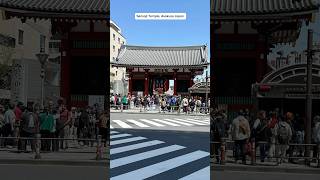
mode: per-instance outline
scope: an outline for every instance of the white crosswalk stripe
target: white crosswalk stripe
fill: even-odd
[[[150,120],[144,119],[140,119],[140,120],[153,125],[156,126],[160,127],[164,127],[164,125],[154,122]]]
[[[123,128],[133,128],[131,126],[124,122],[120,120],[113,120],[113,121]]]
[[[136,170],[120,175],[111,178],[111,180],[125,180],[123,179],[138,180],[145,179],[161,173],[172,169],[202,158],[206,157],[210,154],[209,153],[202,151],[196,151],[184,155],[167,160],[159,163],[155,164]]]
[[[110,134],[116,134],[120,132],[114,131],[110,131]]]
[[[131,145],[126,146],[117,148],[110,149],[110,155],[124,152],[138,149],[142,148],[156,145],[164,143],[164,142],[156,140],[152,140],[154,141],[150,141],[137,144]]]
[[[202,119],[200,120],[193,118],[169,118],[159,119],[155,118],[153,119],[135,119],[115,120],[110,120],[113,122],[110,126],[111,129],[118,128],[124,128],[128,129],[137,128],[144,128],[159,127],[174,126],[172,127],[187,126],[206,126],[210,125],[210,121],[206,121]]]
[[[110,139],[120,138],[122,137],[133,136],[131,134],[120,134],[116,135],[112,135],[111,134]]]
[[[134,137],[130,138],[124,139],[113,141],[111,141],[110,143],[111,147],[112,145],[116,145],[126,143],[137,141],[147,139],[144,137]]]
[[[133,180],[139,180],[143,179],[152,178],[153,176],[162,175],[166,173],[180,175],[181,171],[175,173],[175,169],[187,165],[192,165],[193,162],[200,160],[207,161],[206,156],[209,163],[209,154],[208,152],[197,150],[199,151],[188,150],[186,147],[178,145],[167,145],[165,142],[157,140],[151,140],[143,137],[137,136],[119,140],[111,140],[110,145],[121,145],[114,148],[111,147],[110,152],[111,157],[110,164],[111,175],[110,180],[124,180],[128,179]],[[202,167],[194,166],[190,173],[186,172],[180,180],[190,180],[194,179],[209,180],[210,178],[210,170],[209,166],[204,168]],[[111,172],[118,169],[119,167],[121,169],[120,174]],[[134,163],[139,163],[146,164],[142,167],[138,166]],[[140,141],[132,145],[131,141],[132,142],[136,142],[134,141]],[[122,152],[128,152],[131,151],[130,155]],[[127,166],[132,166],[126,171]],[[162,159],[161,161],[157,160],[158,157]],[[169,154],[168,158],[164,157]],[[149,150],[142,151],[147,148]],[[134,150],[138,150],[136,154]],[[116,155],[115,159],[112,157]]]
[[[189,119],[185,119],[187,120],[195,122],[201,123],[205,125],[207,125],[209,121],[201,120],[192,119],[188,118]]]
[[[138,121],[132,119],[128,119],[126,120],[140,127],[151,127],[149,126],[144,124]]]
[[[175,118],[175,120],[180,120],[178,121],[186,122],[191,124],[200,125],[205,125],[205,124],[194,121],[181,119]]]
[[[169,122],[164,120],[157,119],[153,119],[151,120],[157,121],[161,123],[166,124],[172,126],[180,126],[180,125]]]
[[[180,120],[167,119],[163,119],[169,121],[180,124],[188,126],[194,126],[192,124],[179,121]]]
[[[185,148],[185,147],[177,145],[173,145],[171,146],[165,147],[158,149],[145,152],[129,156],[126,157],[113,160],[110,161],[110,168],[113,168],[128,164],[146,159],[157,156],[161,155],[175,151]]]

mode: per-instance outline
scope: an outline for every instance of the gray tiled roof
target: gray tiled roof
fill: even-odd
[[[183,67],[195,67],[204,66],[208,64],[208,54],[207,56],[208,49],[206,45],[200,46],[195,46],[173,47],[154,47],[134,46],[124,45],[121,49],[118,57],[116,61],[112,62],[115,66],[124,66],[126,67],[130,66],[149,67],[147,66],[154,67],[174,67],[178,66]]]
[[[296,12],[312,10],[318,9],[319,5],[319,0],[211,0],[211,13],[214,15],[240,15],[247,14],[245,15],[274,14],[281,13]]]
[[[57,12],[78,13],[89,13],[104,14],[108,12],[109,6],[109,0],[0,0],[0,7],[12,8],[17,9],[37,11]]]

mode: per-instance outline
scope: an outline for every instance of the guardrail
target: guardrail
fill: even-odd
[[[35,153],[34,159],[41,159],[41,143],[47,140],[51,141],[55,140],[59,142],[60,141],[76,141],[81,142],[79,141],[88,142],[96,142],[96,151],[92,152],[84,152],[87,153],[94,153],[96,154],[95,159],[98,161],[103,159],[103,142],[107,140],[101,138],[103,137],[100,135],[97,136],[97,139],[93,139],[75,138],[41,138],[41,134],[35,134],[35,137],[0,137],[0,139],[1,141],[6,140],[14,140],[17,142],[23,140],[27,141],[28,140],[34,141],[35,149],[34,153]],[[66,153],[73,153],[71,152],[67,152],[66,150]],[[26,143],[28,142],[23,142]],[[54,142],[49,142],[52,143]]]
[[[230,158],[234,159],[235,157],[234,153],[235,141],[229,140],[225,138],[221,138],[221,142],[214,141],[210,141],[211,157],[217,159],[217,163],[221,165],[226,165],[227,163],[228,158]],[[276,159],[276,164],[273,165],[278,165],[281,163],[282,159],[288,159],[286,160],[295,159],[304,159],[306,164],[310,166],[310,161],[315,160],[316,160],[317,164],[317,168],[320,168],[320,145],[318,144],[295,144],[291,143],[287,145],[290,147],[307,147],[305,146],[313,147],[317,146],[317,157],[307,157],[285,156],[278,156],[277,152],[276,155],[267,158]],[[251,151],[249,155],[251,164],[252,166],[257,165],[256,160],[256,159],[260,157],[260,153],[259,156],[256,152],[257,145],[258,146],[264,144],[270,144],[274,146],[276,151],[277,146],[281,145],[282,144],[271,143],[264,141],[256,142],[253,140],[249,142],[251,142]],[[232,156],[228,156],[227,152],[231,150],[232,152],[233,150]],[[246,161],[248,156],[248,155],[246,155]]]

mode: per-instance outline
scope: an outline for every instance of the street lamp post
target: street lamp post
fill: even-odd
[[[38,54],[36,54],[36,56],[38,59],[40,63],[41,67],[41,71],[40,75],[41,79],[41,109],[44,109],[44,86],[45,72],[45,68],[47,60],[49,55],[42,52]]]

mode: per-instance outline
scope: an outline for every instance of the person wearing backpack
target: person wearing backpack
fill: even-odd
[[[235,142],[235,162],[237,163],[241,155],[242,163],[245,164],[246,164],[246,146],[249,141],[250,136],[251,134],[250,130],[250,126],[248,120],[244,118],[245,117],[240,114],[232,121],[231,131],[232,135],[232,138]]]
[[[292,136],[292,130],[290,124],[288,123],[288,119],[283,120],[283,119],[280,118],[280,120],[276,126],[276,144],[277,142],[276,149],[277,163],[280,164],[283,162],[286,155],[286,152],[289,148],[289,144],[291,140]],[[278,159],[279,158],[281,159]]]
[[[32,138],[34,138],[36,133],[40,132],[39,131],[39,118],[37,114],[35,112],[34,114],[33,107],[28,105],[27,110],[25,113],[24,112],[21,118],[21,137]],[[21,150],[25,151],[26,153],[27,149],[27,141],[30,141],[32,151],[35,151],[35,140],[21,140]]]
[[[260,151],[260,159],[263,163],[266,157],[267,144],[264,142],[270,142],[268,136],[267,137],[268,124],[266,116],[266,112],[262,110],[263,111],[259,111],[258,116],[253,125],[253,131],[252,129],[253,135],[253,136],[255,139],[256,144],[256,148],[259,147]]]
[[[213,116],[213,121],[211,123],[212,137],[214,142],[221,142],[223,137],[225,137],[225,127],[224,120],[221,114],[217,114],[214,118]],[[220,156],[220,152],[221,144],[214,144],[213,147],[215,157],[216,155],[216,160],[219,165],[221,162]]]

